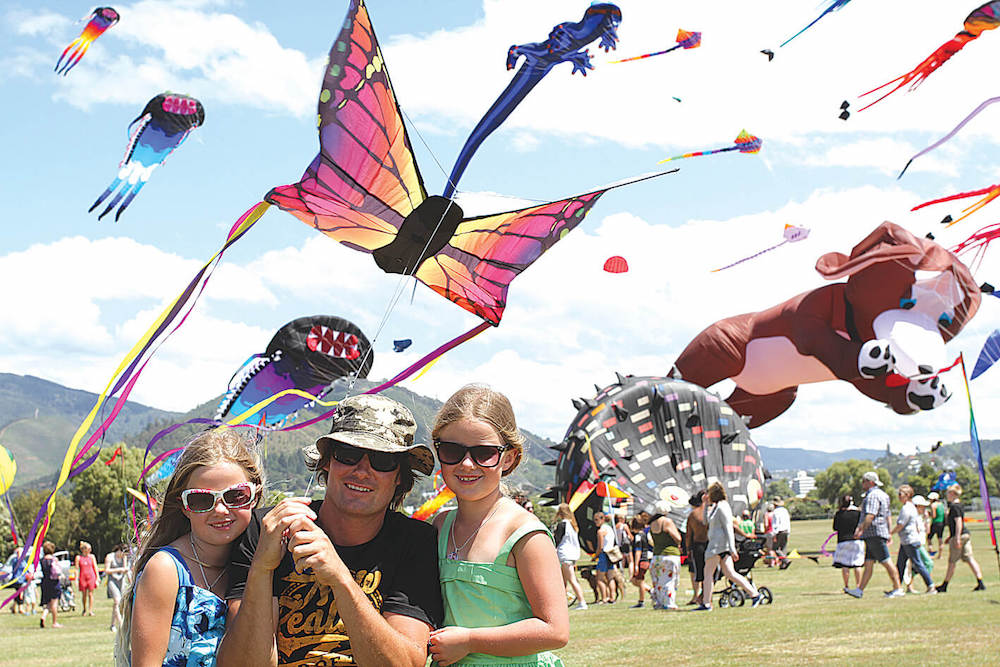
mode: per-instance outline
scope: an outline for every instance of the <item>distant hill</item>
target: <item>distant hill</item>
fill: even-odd
[[[804,470],[809,471],[826,469],[834,462],[851,459],[868,460],[874,461],[885,455],[885,450],[873,449],[851,449],[833,452],[828,452],[798,448],[787,448],[759,446],[764,466],[771,472]]]
[[[62,462],[63,456],[74,433],[96,402],[97,394],[68,388],[53,382],[28,375],[24,376],[0,372],[0,442],[13,453],[18,466],[15,488],[41,476],[55,474]],[[106,440],[112,442],[124,439],[154,422],[174,419],[178,413],[161,410],[128,401],[109,431]],[[110,404],[104,413],[110,411]]]
[[[98,395],[89,392],[70,389],[53,382],[34,377],[0,373],[0,442],[13,453],[18,466],[15,488],[28,486],[48,486],[61,465],[67,446],[79,425],[93,407]],[[219,401],[218,397],[184,413],[160,410],[128,401],[104,440],[109,443],[124,441],[128,446],[144,448],[156,433],[168,426],[197,417],[213,417]],[[279,490],[303,490],[308,477],[300,456],[300,448],[328,431],[329,422],[325,421],[296,431],[271,433],[266,441],[267,469],[270,482]],[[548,448],[555,443],[524,430],[527,440],[524,460],[508,481],[509,485],[536,492],[544,491],[553,480],[552,470],[541,463],[556,457]],[[441,402],[395,386],[383,393],[412,409],[418,425],[417,442],[430,443],[429,429]],[[153,446],[156,453],[181,445],[204,427],[192,425],[180,428]],[[371,388],[376,383],[359,380],[351,392],[357,394]],[[330,396],[345,395],[346,384],[338,384]],[[316,410],[301,412],[300,421],[321,413]]]

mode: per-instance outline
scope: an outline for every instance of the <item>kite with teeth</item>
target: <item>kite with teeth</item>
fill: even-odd
[[[740,416],[717,396],[689,382],[660,377],[618,376],[616,383],[599,390],[593,399],[574,399],[576,414],[563,441],[553,447],[559,457],[548,464],[556,467],[556,483],[543,497],[554,503],[569,502],[579,523],[581,543],[592,554],[597,533],[592,514],[603,506],[604,488],[615,487],[630,495],[634,504],[631,514],[662,500],[670,506],[669,516],[682,527],[690,510],[689,497],[714,481],[722,482],[736,513],[757,507],[762,496],[764,473],[760,454]]]
[[[216,411],[215,419],[220,421],[228,414],[239,415],[268,398],[288,389],[298,389],[321,399],[338,378],[350,375],[366,377],[372,365],[373,356],[368,339],[356,325],[339,317],[329,316],[311,316],[297,319],[285,325],[275,334],[264,353],[251,356],[232,377],[228,390]],[[267,426],[282,425],[293,419],[299,410],[310,407],[310,400],[295,394],[287,394],[270,403],[262,410],[259,421]]]
[[[139,116],[130,125],[129,142],[115,179],[87,211],[92,211],[117,189],[117,193],[97,219],[103,218],[121,202],[121,205],[115,215],[117,221],[148,180],[155,168],[164,162],[171,152],[181,145],[193,129],[203,124],[205,116],[203,105],[197,99],[181,94],[163,93],[150,100]]]

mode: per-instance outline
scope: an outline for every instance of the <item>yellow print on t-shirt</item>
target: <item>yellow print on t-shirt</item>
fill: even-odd
[[[304,574],[292,571],[282,579],[283,587],[278,598],[279,614],[276,638],[279,662],[284,665],[355,665],[349,636],[339,613],[332,588],[317,582],[313,574]],[[381,572],[377,569],[373,571],[361,570],[352,573],[356,582],[377,610],[382,610],[382,596],[378,588],[381,581]]]

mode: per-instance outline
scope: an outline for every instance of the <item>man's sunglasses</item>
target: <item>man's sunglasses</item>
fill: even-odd
[[[445,441],[435,441],[434,444],[441,464],[454,465],[459,464],[469,455],[477,465],[484,467],[494,467],[499,464],[502,453],[511,448],[506,445],[489,445],[467,446],[457,443]]]
[[[333,444],[331,452],[332,458],[343,465],[352,466],[357,465],[366,454],[368,456],[370,468],[379,472],[389,472],[397,470],[400,465],[400,454],[364,449],[338,442]]]
[[[220,499],[228,509],[243,509],[252,506],[256,493],[254,486],[245,482],[233,486],[221,491],[206,489],[187,489],[180,494],[183,507],[188,511],[198,513],[208,512],[216,507]]]

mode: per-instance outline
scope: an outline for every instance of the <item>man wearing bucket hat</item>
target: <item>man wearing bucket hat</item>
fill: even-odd
[[[229,621],[216,661],[219,666],[252,664],[425,665],[429,631],[439,625],[443,616],[436,551],[436,532],[429,524],[407,518],[395,511],[413,485],[414,473],[431,474],[434,458],[428,446],[413,443],[417,426],[410,411],[395,401],[379,395],[361,395],[340,402],[329,433],[302,450],[307,466],[326,487],[323,499],[287,498],[271,510],[257,510],[245,534],[238,540],[229,569]]]
[[[882,564],[890,578],[893,588],[886,596],[891,598],[902,597],[906,594],[901,586],[898,572],[890,557],[889,550],[890,534],[889,530],[890,516],[890,498],[881,488],[883,484],[874,470],[863,474],[862,487],[866,493],[862,507],[862,515],[854,535],[854,539],[865,539],[865,561],[860,586],[846,591],[851,596],[861,598],[864,590],[871,578],[875,561]]]

